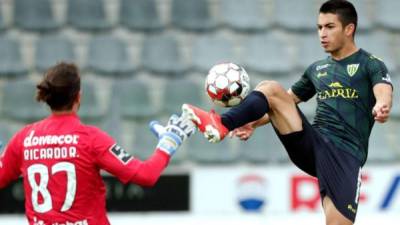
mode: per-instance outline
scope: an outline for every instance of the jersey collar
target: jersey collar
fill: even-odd
[[[351,61],[359,55],[363,50],[360,47],[357,51],[346,57],[342,59],[338,60],[333,59],[332,56],[330,56],[328,57],[330,61],[331,61],[341,64],[345,64]]]
[[[72,112],[70,113],[57,114],[53,113],[50,115],[50,118],[54,119],[65,118],[74,118],[79,119],[79,117],[76,112]]]

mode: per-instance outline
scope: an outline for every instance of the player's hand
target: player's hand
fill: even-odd
[[[248,140],[253,133],[254,131],[254,129],[251,123],[249,123],[241,127],[234,129],[230,134],[231,137],[235,136],[237,137],[241,140]]]
[[[379,103],[377,102],[373,108],[372,113],[374,117],[375,121],[382,123],[386,122],[388,120],[390,112],[390,106],[387,104],[383,103]]]
[[[188,119],[181,116],[179,117],[176,115],[172,115],[169,119],[168,123],[165,127],[161,125],[158,121],[154,121],[150,122],[150,128],[153,133],[159,138],[159,141],[157,147],[161,150],[172,156],[176,151],[181,144],[196,131],[196,127],[193,122]]]
[[[189,137],[196,132],[197,128],[197,126],[189,119],[182,115],[178,117],[177,115],[173,114],[170,118],[167,124],[166,129],[168,132],[176,133],[175,134],[181,137],[182,141],[184,141]]]

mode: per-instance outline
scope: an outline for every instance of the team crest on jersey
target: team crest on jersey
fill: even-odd
[[[351,76],[355,75],[359,67],[359,64],[351,64],[347,65],[347,72],[349,75],[349,76],[353,77]]]
[[[110,148],[110,152],[118,159],[123,163],[126,164],[132,159],[133,159],[133,157],[123,149],[123,148],[116,144],[115,144]]]

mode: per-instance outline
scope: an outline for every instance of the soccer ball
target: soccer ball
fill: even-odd
[[[205,89],[208,95],[211,99],[213,103],[223,107],[231,107],[237,105],[245,98],[248,93],[250,89],[249,81],[249,77],[246,71],[241,67],[233,63],[222,63],[213,66],[210,70],[207,76],[205,84]]]

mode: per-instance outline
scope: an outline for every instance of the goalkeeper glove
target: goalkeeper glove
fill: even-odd
[[[177,115],[173,114],[169,119],[168,123],[165,127],[161,125],[158,121],[150,121],[150,127],[151,131],[158,137],[159,141],[157,147],[171,156],[173,155],[181,144],[196,131],[196,127],[192,121],[187,118],[180,116],[179,118]]]

